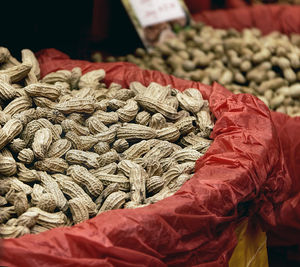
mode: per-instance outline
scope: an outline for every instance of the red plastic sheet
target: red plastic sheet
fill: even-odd
[[[278,31],[286,34],[295,33],[300,33],[300,6],[280,5],[255,5],[250,7],[244,7],[226,10],[206,11],[197,14],[193,14],[193,18],[197,21],[201,21],[216,28],[221,28],[225,29],[232,28],[239,30],[250,27],[256,27],[260,29],[264,35],[273,31]]]
[[[214,142],[203,158],[198,160],[195,174],[175,195],[152,205],[140,209],[110,211],[70,228],[58,228],[36,235],[29,235],[16,239],[3,240],[2,265],[15,266],[182,266],[226,266],[237,242],[234,231],[241,218],[248,215],[253,210],[258,210],[265,223],[275,225],[276,221],[273,207],[288,198],[291,187],[291,180],[286,167],[276,129],[269,111],[261,101],[250,95],[234,95],[216,83],[211,87],[197,83],[183,80],[154,71],[142,70],[130,63],[90,63],[85,61],[71,60],[65,55],[53,49],[49,49],[38,54],[42,75],[61,69],[71,69],[76,66],[80,66],[84,72],[103,67],[107,73],[105,83],[118,82],[127,87],[131,81],[139,81],[146,85],[153,81],[163,84],[169,84],[181,90],[191,87],[198,88],[209,101],[212,110],[217,119],[212,136]]]
[[[275,223],[271,224],[266,224],[268,245],[271,249],[269,250],[272,266],[284,266],[281,264],[289,264],[285,266],[298,266],[300,263],[300,140],[299,136],[300,130],[300,117],[292,118],[283,114],[275,112],[272,112],[272,118],[278,133],[283,151],[283,155],[289,171],[292,182],[292,188],[288,199],[278,205],[274,205],[274,213]]]
[[[280,139],[281,145],[283,149],[283,155],[289,171],[293,186],[290,192],[289,199],[280,205],[275,206],[275,224],[268,226],[269,234],[268,232],[269,245],[275,246],[294,245],[298,245],[300,250],[300,140],[299,136],[300,132],[300,117],[292,118],[280,113],[273,112],[272,117]],[[298,260],[300,263],[300,254],[299,254]]]
[[[298,246],[297,252],[290,255],[295,248],[288,250],[286,257],[291,259],[300,263],[300,167],[300,118],[292,118],[280,113],[272,112],[272,117],[277,133],[278,131],[281,146],[283,151],[283,159],[288,167],[288,171],[292,180],[292,189],[284,202],[280,203],[270,201],[268,208],[265,204],[261,209],[272,210],[273,218],[269,215],[265,216],[262,215],[261,220],[268,232],[268,246]],[[300,33],[300,6],[276,5],[254,5],[256,6],[228,10],[208,11],[192,15],[196,21],[202,21],[211,26],[218,28],[233,28],[240,30],[250,27],[258,27],[264,35],[273,31],[278,31],[286,34],[295,33]]]
[[[193,14],[198,13],[205,10],[221,8],[235,8],[247,6],[247,4],[245,0],[231,0],[221,1],[201,0],[202,1],[196,0],[186,0],[184,1],[189,9],[190,13]]]
[[[227,0],[225,1],[226,3],[226,7],[229,8],[238,8],[248,6],[247,0]]]
[[[186,0],[184,1],[189,10],[191,14],[200,12],[200,11],[212,9],[210,8],[212,7],[211,0],[204,0],[200,1],[196,0]]]

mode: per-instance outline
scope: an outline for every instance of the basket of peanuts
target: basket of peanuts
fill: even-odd
[[[1,100],[0,123],[0,176],[0,232],[2,251],[2,265],[23,266],[58,265],[95,266],[123,266],[127,265],[156,266],[176,265],[185,266],[209,262],[221,265],[228,262],[237,241],[235,229],[242,219],[248,216],[248,202],[262,197],[264,187],[275,182],[266,175],[272,170],[280,171],[283,166],[277,161],[281,156],[276,133],[268,108],[262,101],[251,95],[232,93],[217,83],[210,86],[198,82],[185,80],[156,71],[143,70],[130,63],[95,63],[70,59],[64,54],[54,49],[43,50],[35,56],[28,48],[21,51],[22,61],[15,59],[5,47],[0,49],[0,96]]]

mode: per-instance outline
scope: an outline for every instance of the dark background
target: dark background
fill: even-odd
[[[73,57],[79,58],[85,51],[88,38],[88,30],[91,24],[93,1],[89,0],[81,1],[13,1],[1,1],[0,28],[0,46],[6,46],[16,58],[20,54],[20,50],[24,48],[28,48],[35,52],[43,48],[48,48],[53,47],[71,55]]]
[[[0,46],[4,46],[8,48],[13,56],[19,58],[21,49],[28,48],[35,52],[45,48],[56,48],[68,54],[71,58],[82,59],[89,59],[92,50],[103,50],[109,54],[124,54],[132,51],[133,47],[137,47],[142,45],[130,21],[124,8],[119,0],[101,1],[96,1],[98,10],[93,10],[94,0],[76,1],[13,1],[9,1],[1,1],[0,28]],[[101,16],[93,24],[93,15]]]
[[[56,0],[48,1],[23,1],[7,0],[1,1],[0,26],[0,46],[5,46],[10,50],[11,54],[19,59],[21,49],[28,48],[35,52],[45,48],[55,48],[68,54],[71,58],[78,59],[90,59],[91,52],[100,51],[105,55],[114,55],[118,56],[133,52],[138,47],[143,46],[120,0],[95,0],[73,1],[68,0],[60,1]],[[186,3],[190,9],[191,13],[206,9],[216,9],[225,7],[227,0],[186,0]]]

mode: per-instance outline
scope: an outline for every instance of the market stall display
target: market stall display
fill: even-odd
[[[178,34],[179,39],[170,40],[151,51],[137,49],[136,54],[109,59],[110,63],[95,63],[79,60],[72,60],[65,54],[54,49],[43,50],[34,55],[28,48],[21,51],[21,63],[4,47],[0,48],[0,225],[0,265],[9,266],[100,266],[268,266],[267,246],[285,246],[287,255],[299,262],[300,240],[299,216],[300,212],[300,149],[300,87],[300,66],[299,7],[256,5],[252,7],[203,12],[193,17],[203,21]],[[245,0],[226,1],[226,6],[246,6]]]
[[[63,69],[71,70],[75,67],[80,67],[84,73],[98,69],[104,69],[106,73],[103,83],[109,84],[116,82],[127,88],[131,82],[137,81],[147,86],[152,80],[164,86],[169,84],[181,91],[187,88],[197,88],[209,102],[211,111],[217,119],[211,135],[214,141],[203,157],[196,162],[195,173],[174,195],[156,203],[137,209],[115,210],[102,213],[94,218],[71,227],[55,228],[36,235],[28,235],[15,239],[7,239],[2,242],[4,251],[11,251],[4,256],[2,264],[18,264],[21,260],[23,266],[42,264],[46,259],[48,264],[60,264],[66,262],[82,266],[92,264],[137,264],[165,266],[165,264],[174,265],[209,263],[223,265],[227,264],[237,242],[234,230],[241,220],[252,213],[248,208],[252,202],[254,211],[256,203],[260,208],[258,215],[270,222],[273,214],[273,209],[263,209],[275,202],[281,202],[288,198],[291,184],[291,179],[284,164],[279,140],[268,109],[261,101],[250,95],[235,95],[216,83],[211,87],[202,84],[173,77],[154,71],[142,70],[129,63],[93,63],[69,59],[66,55],[54,50],[46,50],[38,54],[42,77],[49,73]],[[270,194],[273,198],[269,199]]]

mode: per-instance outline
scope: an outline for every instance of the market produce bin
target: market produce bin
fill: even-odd
[[[61,69],[70,69],[79,66],[84,73],[96,69],[103,68],[106,72],[105,83],[117,82],[126,87],[133,81],[138,81],[145,85],[155,81],[164,85],[170,84],[175,88],[182,91],[187,88],[196,88],[200,90],[204,98],[209,100],[211,110],[216,118],[216,124],[211,136],[214,141],[204,156],[197,161],[195,174],[175,195],[143,208],[124,210],[115,210],[103,213],[87,221],[71,227],[53,229],[36,235],[26,235],[17,239],[8,239],[3,241],[2,265],[17,266],[65,265],[88,266],[111,265],[122,266],[194,266],[226,266],[240,260],[240,251],[248,254],[243,259],[261,259],[260,262],[266,263],[264,249],[265,238],[259,227],[253,232],[241,219],[249,217],[251,223],[253,214],[266,218],[273,215],[272,203],[283,201],[291,184],[283,158],[277,131],[267,107],[254,96],[243,94],[235,95],[216,83],[210,86],[180,79],[154,71],[142,70],[129,63],[93,63],[76,60],[70,60],[68,56],[55,50],[51,49],[43,51],[38,54],[42,75]],[[243,244],[249,243],[247,250],[243,250]],[[239,245],[234,252],[239,239]]]

